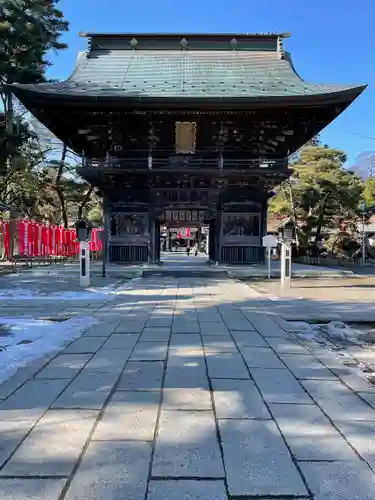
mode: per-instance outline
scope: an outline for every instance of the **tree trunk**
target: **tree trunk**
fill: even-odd
[[[290,201],[294,227],[296,239],[296,244],[297,256],[299,256],[300,238],[298,225],[297,220],[297,215],[293,197],[292,184],[291,186],[290,180],[288,183],[289,187]]]
[[[14,133],[14,126],[13,121],[14,117],[13,100],[12,92],[7,89],[5,92],[5,108],[6,128],[6,132],[9,138],[11,139]],[[9,214],[9,259],[13,260],[16,244],[16,238],[17,234],[16,227],[16,221],[18,214],[12,207]],[[6,177],[12,175],[13,165],[13,159],[12,154],[8,151],[6,154]],[[6,191],[8,187],[8,182],[5,187]]]
[[[78,218],[81,219],[83,214],[83,211],[87,204],[90,199],[92,193],[94,188],[95,187],[91,186],[90,187],[84,197],[78,208]]]
[[[61,180],[64,172],[65,162],[66,157],[67,153],[67,147],[64,143],[61,157],[58,171],[55,182],[56,191],[60,202],[61,208],[61,213],[63,220],[64,226],[67,230],[68,226],[68,219],[64,192],[61,184]]]
[[[324,197],[320,212],[316,229],[315,241],[314,242],[315,250],[316,252],[318,242],[320,237],[323,225],[324,220],[324,216],[326,205],[329,197],[329,193]]]

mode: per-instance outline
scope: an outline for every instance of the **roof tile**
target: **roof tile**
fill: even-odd
[[[197,51],[181,50],[95,50],[85,56],[79,57],[73,75],[65,82],[21,86],[22,88],[45,93],[62,93],[68,95],[75,95],[85,93],[95,96],[139,96],[152,98],[165,97],[201,98],[204,94],[205,98],[222,97],[223,93],[231,97],[251,98],[277,97],[328,94],[357,88],[359,85],[332,85],[307,83],[298,76],[289,60],[280,58],[278,52],[258,51],[201,50]]]

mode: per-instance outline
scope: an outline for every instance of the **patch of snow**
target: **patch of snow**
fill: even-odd
[[[375,385],[375,366],[371,363],[366,363],[359,361],[345,350],[351,345],[359,346],[358,349],[363,349],[366,353],[366,344],[361,338],[366,332],[354,329],[340,321],[333,321],[327,324],[309,324],[303,322],[299,323],[301,327],[300,331],[294,333],[303,345],[307,343],[311,343],[325,348],[327,353],[341,363],[346,368],[347,372],[364,379],[374,387]]]
[[[330,340],[339,340],[357,344],[364,344],[360,337],[366,333],[366,332],[354,329],[340,321],[332,321],[326,324],[311,324],[304,322],[293,322],[293,325],[301,328],[297,335],[298,335],[306,339],[320,344],[325,343],[329,343]]]
[[[293,326],[295,326],[301,330],[307,330],[307,331],[311,330],[311,325],[308,323],[300,321],[293,321]]]
[[[24,288],[20,288],[14,287],[8,290],[0,290],[0,300],[4,301],[21,300],[36,300],[40,301],[67,300],[83,300],[90,301],[94,300],[103,301],[107,301],[115,299],[117,295],[123,294],[126,290],[133,289],[132,282],[136,281],[140,278],[136,278],[131,280],[122,286],[118,286],[119,282],[105,287],[96,287],[88,288],[82,291],[70,291],[58,292],[45,295],[40,290],[36,288],[29,292],[25,292]]]
[[[79,337],[91,326],[100,323],[96,318],[86,317],[74,318],[61,322],[55,322],[44,320],[35,320],[31,318],[25,318],[19,319],[5,317],[0,319],[0,323],[10,329],[9,335],[0,338],[1,344],[7,346],[6,350],[0,352],[0,384],[8,379],[20,368],[34,360],[44,356],[61,350],[63,347]],[[17,345],[24,340],[31,340],[32,343]]]

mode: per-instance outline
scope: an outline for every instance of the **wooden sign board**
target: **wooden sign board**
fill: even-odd
[[[267,235],[262,238],[263,247],[272,248],[273,248],[277,247],[278,243],[278,240],[276,236],[272,235]]]

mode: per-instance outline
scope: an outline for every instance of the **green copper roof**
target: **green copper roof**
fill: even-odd
[[[203,36],[194,35],[192,41],[187,37],[173,35],[157,36],[153,39],[151,35],[145,35],[137,40],[135,36],[107,35],[98,35],[91,37],[89,53],[80,53],[74,73],[66,82],[13,86],[15,94],[23,90],[65,97],[75,96],[149,99],[172,98],[185,99],[215,99],[240,98],[247,99],[315,97],[350,91],[359,94],[365,86],[353,85],[323,85],[307,83],[298,76],[294,69],[289,56],[283,52],[282,35],[252,35],[236,38],[232,35]]]

